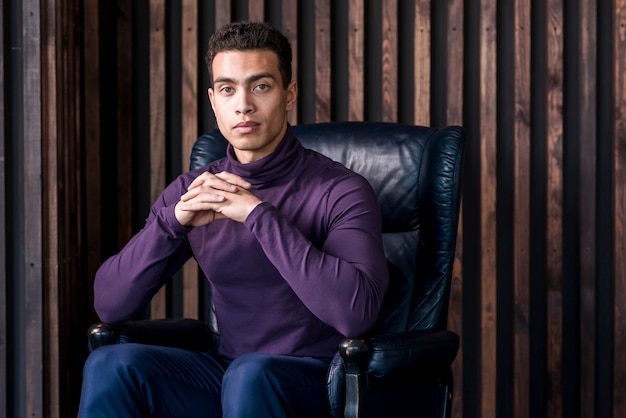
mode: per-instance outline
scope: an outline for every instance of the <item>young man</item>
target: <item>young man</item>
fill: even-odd
[[[165,282],[191,257],[195,257],[210,283],[221,335],[218,352],[197,352],[174,348],[129,344],[106,346],[95,350],[86,361],[79,417],[149,416],[160,417],[325,417],[325,381],[328,364],[343,336],[356,336],[367,330],[377,318],[389,278],[382,246],[380,216],[375,195],[366,180],[320,154],[304,149],[291,132],[287,120],[297,98],[297,85],[291,78],[291,47],[282,33],[262,23],[233,23],[217,31],[208,43],[207,63],[213,86],[207,91],[220,130],[229,143],[227,156],[203,169],[183,174],[165,189],[153,205],[144,227],[118,254],[105,261],[95,279],[95,309],[104,322],[114,323],[136,316]]]

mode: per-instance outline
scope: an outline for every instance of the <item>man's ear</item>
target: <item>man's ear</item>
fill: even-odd
[[[214,91],[210,86],[207,90],[207,94],[213,111],[215,111],[214,102]]]
[[[287,112],[291,111],[294,107],[296,102],[298,91],[297,83],[296,80],[292,80],[288,86],[287,89],[287,99],[286,108]]]

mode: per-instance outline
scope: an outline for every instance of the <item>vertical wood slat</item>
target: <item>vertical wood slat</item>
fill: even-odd
[[[463,80],[464,68],[463,64],[464,60],[464,4],[463,0],[448,0],[448,32],[446,33],[447,55],[447,60],[448,64],[446,70],[447,99],[446,122],[447,125],[463,125]]]
[[[517,418],[529,418],[529,360],[529,261],[530,190],[530,97],[530,36],[531,32],[530,15],[530,0],[516,0],[514,8],[514,90],[514,170],[514,197],[513,280],[513,333],[514,337],[513,368],[513,412]]]
[[[330,13],[330,0],[316,0],[315,5],[315,72],[316,100],[315,109],[316,113],[315,118],[316,122],[323,122],[330,121],[331,117],[331,36]]]
[[[198,136],[198,53],[198,27],[197,23],[198,9],[198,0],[182,0],[182,45],[181,49],[182,71],[182,81],[181,92],[182,96],[181,135],[182,163],[183,171],[187,171],[189,164],[189,158],[194,143]],[[203,318],[200,309],[200,292],[198,268],[197,262],[192,258],[183,266],[183,316],[191,318]]]
[[[41,51],[39,42],[41,21],[39,2],[35,0],[25,0],[21,7],[23,29],[22,34],[23,59],[22,63],[23,79],[22,91],[23,99],[22,125],[23,133],[23,145],[24,191],[23,195],[24,243],[23,267],[24,275],[24,298],[23,303],[25,356],[24,375],[26,386],[26,392],[24,397],[26,416],[42,416],[44,406],[43,367],[43,314],[42,273],[43,269],[42,248],[42,204],[41,137]]]
[[[59,267],[59,231],[58,194],[57,187],[58,181],[57,117],[57,101],[56,88],[57,84],[56,37],[56,0],[49,2],[42,7],[42,108],[42,154],[43,168],[44,218],[43,250],[44,262],[43,299],[45,339],[44,362],[46,371],[44,385],[45,391],[44,396],[45,402],[43,415],[50,418],[59,418],[61,409],[60,399],[61,395],[61,372],[60,361],[62,354],[60,348]],[[0,297],[0,306],[5,306],[2,301]],[[0,219],[4,218],[0,212]]]
[[[481,417],[496,417],[496,372],[498,352],[496,346],[497,334],[497,286],[496,255],[497,251],[496,232],[496,189],[497,174],[496,169],[496,131],[497,127],[496,116],[496,4],[489,0],[482,0],[480,6],[479,42],[480,46],[480,122],[480,170],[481,198],[480,202],[481,218],[481,233],[480,246],[482,255],[480,264],[481,278],[480,292],[481,306]]]
[[[414,80],[415,84],[414,115],[414,123],[417,125],[429,126],[431,124],[430,103],[431,67],[431,4],[430,0],[415,0],[415,7],[414,51]]]
[[[262,22],[265,21],[264,9],[265,7],[265,1],[261,0],[254,0],[248,2],[248,21],[258,21]]]
[[[231,21],[231,0],[215,0],[215,25],[216,29],[218,29]]]
[[[133,113],[132,100],[124,100],[133,89],[133,77],[131,69],[133,64],[132,21],[133,0],[117,0],[117,60],[117,134],[119,139],[117,143],[117,190],[119,196],[132,196],[132,159],[133,151],[132,142],[133,132],[132,127]],[[117,207],[117,244],[120,249],[132,238],[132,199],[123,198],[118,200]]]
[[[101,224],[101,161],[100,157],[101,147],[100,87],[100,58],[98,53],[100,45],[99,5],[101,0],[86,0],[84,6],[84,20],[85,28],[83,36],[84,52],[89,58],[85,60],[83,73],[85,88],[91,93],[84,96],[84,111],[91,116],[85,121],[85,163],[88,168],[85,172],[85,187],[92,191],[86,204],[86,239],[90,254],[87,258],[87,277],[93,277],[99,266],[100,261],[96,255],[101,254],[101,237],[102,233]]]
[[[547,399],[546,412],[548,416],[561,416],[563,408],[561,370],[563,366],[562,361],[563,303],[562,260],[563,250],[562,244],[563,159],[563,121],[562,117],[563,91],[563,2],[556,0],[548,0],[546,4],[547,9],[546,30],[547,79],[546,94],[546,118],[547,122],[546,145],[547,182],[546,187],[546,219],[547,307],[547,353],[547,373],[548,385],[551,389]]]
[[[150,0],[150,49],[149,53],[150,71],[150,202],[154,202],[165,186],[166,142],[166,131],[165,122],[166,118],[165,107],[166,100],[165,73],[165,47],[166,43],[165,32],[165,0]],[[151,318],[162,318],[166,316],[166,288],[162,287],[153,298],[151,304]]]
[[[463,89],[464,55],[464,41],[463,37],[464,19],[464,4],[462,0],[450,0],[448,4],[447,15],[448,29],[445,35],[447,62],[455,65],[448,65],[446,69],[446,75],[447,95],[446,99],[447,107],[445,124],[450,125],[463,125],[463,98],[462,93]],[[464,301],[462,296],[451,299],[450,310],[450,318],[460,318],[456,325],[458,331],[463,329],[462,316]],[[454,417],[462,417],[464,406],[464,396],[462,392],[455,391],[452,405]],[[463,358],[458,358],[453,365],[455,387],[462,388],[463,378],[462,370]],[[463,233],[463,213],[460,214],[457,249],[455,256],[462,263],[462,252],[459,243],[462,243]],[[463,287],[463,277],[459,277],[457,284],[450,291]],[[462,347],[458,355],[463,356],[464,351]],[[433,4],[431,0],[431,10]]]
[[[0,85],[0,223],[6,219],[7,197],[7,191],[4,183],[8,181],[6,175],[6,167],[5,162],[6,158],[5,143],[6,139],[5,132],[6,127],[5,118],[5,94],[4,81]],[[0,309],[0,415],[8,415],[7,408],[8,373],[7,364],[7,309]],[[8,278],[6,273],[8,268],[6,255],[8,246],[6,228],[0,228],[0,306],[6,307]],[[0,31],[0,80],[5,80],[5,62],[4,41],[5,43],[4,31]],[[0,22],[5,22],[4,17],[4,1],[0,0]]]
[[[626,117],[626,52],[626,0],[614,0],[614,31],[615,35],[613,48],[614,58],[614,99],[613,108],[615,109],[613,155],[613,246],[614,250],[613,259],[614,285],[614,318],[613,333],[614,337],[613,380],[613,412],[616,417],[626,409],[626,400],[624,396],[626,392],[626,262],[626,198]]]
[[[348,84],[348,120],[353,121],[358,121],[363,120],[364,114],[364,38],[365,34],[364,13],[364,0],[349,0],[348,5],[348,23],[349,27],[348,34],[348,63],[349,69]]]
[[[56,109],[48,109],[57,113],[57,167],[58,183],[55,187],[59,197],[58,206],[49,209],[58,213],[58,283],[59,345],[57,349],[60,355],[57,359],[61,375],[56,377],[60,384],[58,416],[75,415],[72,405],[78,402],[79,393],[76,387],[80,385],[83,362],[85,357],[83,336],[74,330],[86,328],[94,316],[91,311],[85,312],[92,304],[92,276],[85,277],[85,266],[97,264],[87,258],[99,256],[88,252],[83,226],[86,219],[83,215],[88,211],[89,199],[81,200],[85,186],[81,162],[85,155],[83,137],[85,131],[81,114],[84,104],[81,95],[85,80],[82,76],[81,58],[84,54],[84,33],[76,24],[77,0],[58,0],[48,9],[51,16],[59,16],[55,39],[45,40],[55,44],[58,75],[58,83],[50,88],[58,102]],[[67,373],[68,370],[78,370],[78,373]],[[48,282],[53,279],[47,276],[44,281]],[[51,358],[55,353],[47,353]],[[99,189],[90,192],[100,193]]]
[[[595,392],[595,382],[594,363],[588,359],[595,359],[596,289],[595,267],[596,261],[595,229],[596,209],[596,172],[595,163],[597,156],[596,144],[597,138],[596,130],[597,126],[595,107],[597,97],[595,80],[597,76],[596,62],[597,58],[595,45],[597,41],[596,29],[597,5],[596,0],[586,0],[579,3],[580,26],[579,77],[580,100],[578,113],[581,117],[578,123],[580,149],[579,154],[580,180],[579,190],[580,224],[580,259],[579,263],[580,275],[580,371],[580,417],[594,416]]]
[[[387,0],[383,2],[382,19],[382,86],[382,121],[397,122],[398,118],[398,106],[396,98],[398,97],[398,74],[397,69],[399,64],[398,57],[398,7],[397,0]]]
[[[297,80],[298,68],[298,40],[297,36],[298,28],[297,22],[298,10],[298,4],[294,1],[283,1],[281,6],[282,18],[282,32],[290,42],[292,49],[293,58],[292,69],[293,78]],[[295,106],[288,116],[289,123],[294,125],[298,123],[298,106]]]

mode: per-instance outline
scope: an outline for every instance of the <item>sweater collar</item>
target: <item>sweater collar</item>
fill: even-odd
[[[290,126],[288,126],[285,136],[274,151],[262,159],[246,164],[242,164],[237,161],[232,145],[229,144],[227,150],[227,156],[232,172],[240,176],[248,181],[253,185],[258,186],[271,182],[282,177],[296,165],[303,150],[302,146],[294,135]]]

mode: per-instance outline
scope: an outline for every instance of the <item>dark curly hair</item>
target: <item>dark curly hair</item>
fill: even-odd
[[[281,75],[284,88],[287,88],[292,78],[292,51],[291,46],[288,40],[280,31],[265,23],[259,22],[233,22],[222,27],[213,34],[209,40],[207,53],[205,58],[211,83],[213,82],[212,63],[215,57],[219,52],[228,51],[240,51],[261,49],[270,50],[276,53],[278,59],[279,71]]]

